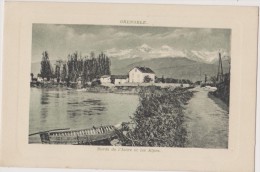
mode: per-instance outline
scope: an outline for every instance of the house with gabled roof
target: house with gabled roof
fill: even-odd
[[[101,84],[111,84],[118,85],[126,83],[128,83],[128,75],[104,75],[100,77],[100,80]]]
[[[109,75],[104,75],[100,77],[100,80],[101,84],[111,83],[111,76]]]
[[[129,82],[132,83],[154,83],[155,81],[155,72],[151,69],[147,67],[135,67],[129,71]]]
[[[116,84],[114,85],[118,85],[123,84],[128,82],[128,76],[126,75],[111,75],[111,83]]]

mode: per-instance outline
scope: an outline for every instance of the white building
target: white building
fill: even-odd
[[[100,80],[101,84],[111,83],[111,76],[109,75],[104,75],[102,76],[101,76]]]
[[[133,69],[129,71],[129,82],[132,83],[142,83],[147,82],[154,83],[155,81],[155,74],[150,68],[146,67],[137,67],[133,68]]]
[[[38,82],[43,82],[44,81],[42,77],[38,76],[37,79]]]
[[[128,76],[126,75],[112,75],[111,78],[111,83],[116,84],[114,85],[118,85],[126,83],[129,81],[128,78]]]

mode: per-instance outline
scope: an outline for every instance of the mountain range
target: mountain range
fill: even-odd
[[[124,75],[128,74],[128,71],[136,66],[143,66],[151,68],[155,72],[157,77],[169,77],[179,79],[189,79],[195,81],[203,79],[205,75],[210,76],[216,76],[218,71],[218,58],[219,53],[217,50],[213,51],[203,50],[184,50],[176,49],[167,45],[163,45],[159,47],[155,48],[151,47],[146,44],[129,49],[124,49],[112,48],[103,52],[110,57],[111,63],[111,73],[115,75]],[[223,69],[224,73],[229,72],[229,64],[230,58],[227,51],[222,51],[222,55]],[[40,62],[33,62],[31,68],[32,73],[36,74],[40,72]],[[51,64],[55,64],[56,60],[51,57]]]
[[[171,57],[173,58],[177,57],[181,57],[189,59],[194,61],[208,63],[210,64],[215,63],[218,59],[218,55],[220,50],[197,50],[179,49],[171,47],[167,45],[163,45],[159,47],[155,48],[153,48],[146,44],[130,49],[120,49],[114,48],[106,50],[105,53],[110,57],[124,59],[130,58],[128,59],[140,58],[144,60],[148,59],[161,58]],[[230,58],[227,50],[222,50],[221,52],[223,61],[224,60],[228,60]]]
[[[111,62],[112,63],[111,70],[112,74],[127,74],[129,70],[130,70],[136,66],[143,66],[151,68],[155,73],[157,77],[169,77],[179,79],[189,79],[195,82],[195,81],[203,79],[205,75],[209,76],[207,77],[216,76],[218,71],[218,62],[211,63],[211,64],[192,60],[182,57],[167,57],[163,58],[158,58],[142,60],[136,58],[131,61],[128,59],[123,59],[125,60],[113,58]],[[223,72],[226,73],[229,71],[229,64],[227,60],[223,60],[222,62],[223,68]]]
[[[184,57],[172,57],[150,58],[143,59],[138,57],[132,58],[124,58],[112,57],[111,60],[111,74],[116,75],[127,75],[129,71],[133,68],[137,66],[143,66],[151,68],[155,73],[157,77],[169,77],[179,79],[189,79],[195,82],[195,81],[204,79],[205,75],[209,76],[216,76],[218,71],[218,61],[214,61],[213,63],[207,63],[199,61],[192,60]],[[40,72],[40,62],[32,63],[31,69],[32,73],[36,74]],[[222,60],[224,74],[229,71],[229,64],[228,60]],[[56,63],[54,59],[51,63],[52,64]]]

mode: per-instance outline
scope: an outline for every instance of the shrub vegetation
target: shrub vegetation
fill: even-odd
[[[163,88],[152,86],[150,87],[145,87],[140,90],[139,95],[140,103],[134,115],[131,119],[131,122],[127,124],[126,123],[122,124],[122,128],[119,133],[119,140],[123,146],[144,146],[167,147],[184,147],[187,137],[187,133],[184,123],[183,105],[192,97],[193,93],[187,89],[183,88]]]

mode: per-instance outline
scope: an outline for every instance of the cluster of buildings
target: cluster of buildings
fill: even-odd
[[[176,82],[172,82],[162,81],[163,78],[157,78],[155,84],[155,72],[151,69],[147,67],[135,67],[129,71],[127,75],[104,75],[99,78],[94,79],[92,82],[88,82],[83,84],[83,80],[82,77],[78,77],[75,82],[69,82],[71,88],[72,87],[79,88],[83,88],[84,84],[91,85],[98,85],[100,84],[106,86],[110,86],[117,85],[127,86],[144,85],[144,86],[152,84],[158,86],[163,87],[167,87],[171,86],[176,87],[188,87],[191,85],[188,83]],[[35,79],[31,74],[31,86],[33,86],[46,83],[57,84],[57,85],[62,84],[69,84],[64,81],[60,81],[60,79],[56,78],[52,78],[48,81],[47,82],[47,78],[43,78],[38,75]]]
[[[128,74],[129,75],[107,75],[101,76],[100,80],[101,84],[113,84],[118,85],[128,83],[154,83],[155,81],[155,72],[149,68],[147,67],[135,67],[129,71]]]
[[[112,84],[117,85],[129,83],[155,83],[155,73],[150,68],[146,67],[135,67],[127,73],[129,74],[127,75],[104,75],[99,78],[95,79],[97,80],[99,79],[101,84],[106,85]],[[50,81],[47,81],[47,78],[42,78],[42,77],[38,75],[35,79],[32,75],[31,78],[31,83],[41,83],[46,82],[61,83],[59,79],[55,78],[50,78]],[[83,78],[79,77],[76,82],[78,86],[79,85],[82,85],[82,79]]]

